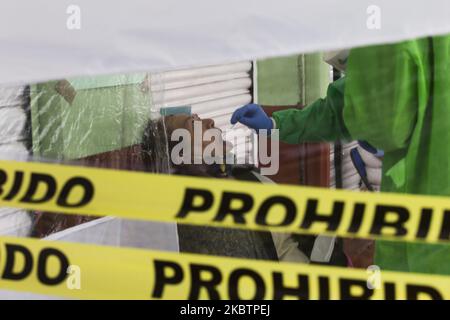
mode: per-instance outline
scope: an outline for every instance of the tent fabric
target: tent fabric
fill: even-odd
[[[373,0],[307,0],[303,1],[289,0],[272,1],[240,0],[218,1],[198,0],[187,1],[167,0],[131,0],[124,2],[78,0],[80,29],[68,29],[67,22],[74,15],[67,11],[72,2],[68,0],[55,1],[49,0],[32,1],[17,0],[0,2],[0,71],[0,84],[15,83],[31,83],[80,75],[105,74],[138,71],[156,72],[187,67],[242,61],[262,58],[391,42],[429,35],[450,33],[450,21],[448,17],[450,2],[446,0],[415,1],[407,0],[378,0],[376,4],[380,14],[380,29],[368,28]]]

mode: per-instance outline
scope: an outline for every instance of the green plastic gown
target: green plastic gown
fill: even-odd
[[[425,38],[393,44],[367,47],[352,50],[349,57],[346,77],[330,84],[326,98],[317,100],[302,110],[288,110],[276,112],[273,116],[280,131],[280,140],[290,143],[299,143],[305,141],[365,140],[385,153],[383,168],[382,191],[415,194],[442,195],[450,195],[450,35],[430,38]],[[439,274],[450,274],[450,244],[433,244],[377,241],[375,261],[382,269]]]

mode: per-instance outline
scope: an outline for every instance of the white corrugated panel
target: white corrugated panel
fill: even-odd
[[[350,151],[358,145],[357,141],[353,141],[342,145],[342,165],[341,169],[342,175],[342,189],[358,190],[360,187],[361,179],[357,171],[352,162],[350,155]],[[335,176],[334,155],[334,146],[332,145],[330,149],[330,187],[335,188],[336,186]]]
[[[351,159],[350,151],[356,147],[364,162],[368,181],[375,190],[379,190],[381,184],[382,172],[382,160],[378,158],[374,155],[361,148],[357,142],[353,141],[342,145],[342,185],[343,189],[359,190],[361,186],[361,178],[356,169]],[[330,156],[330,175],[331,187],[335,189],[335,179],[334,156],[334,149],[332,146]]]
[[[156,109],[184,106],[191,106],[193,113],[197,114],[202,118],[210,118],[214,120],[216,126],[222,130],[230,129],[231,125],[229,121],[234,110],[252,101],[251,89],[252,85],[252,78],[251,74],[252,62],[240,62],[238,63],[226,64],[213,66],[172,71],[154,74],[150,75],[150,85],[154,107]],[[251,140],[252,130],[244,130],[242,125],[236,126],[233,152],[239,160],[254,163],[253,154],[253,146],[249,144]]]

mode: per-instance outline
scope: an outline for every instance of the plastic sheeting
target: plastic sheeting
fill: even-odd
[[[28,100],[29,94],[26,87],[21,86],[19,87],[6,87],[0,88],[0,158],[5,159],[26,161],[29,157],[29,151],[27,147],[27,134],[29,131],[27,119],[27,113],[29,110]],[[29,236],[31,232],[32,221],[32,217],[27,211],[10,208],[0,207],[0,235],[15,236]]]
[[[29,236],[31,232],[32,220],[31,216],[27,211],[10,208],[0,208],[0,235],[7,236],[17,236],[24,237]]]
[[[7,156],[14,155],[15,159],[27,160],[30,146],[33,160],[49,161],[124,170],[145,171],[156,173],[193,175],[219,179],[230,178],[253,181],[259,183],[274,183],[270,178],[255,174],[257,168],[253,165],[223,170],[217,166],[174,165],[168,157],[171,146],[168,137],[171,130],[184,127],[186,122],[173,121],[177,116],[200,120],[202,124],[224,130],[230,127],[229,120],[233,111],[252,100],[251,91],[252,84],[251,63],[243,62],[234,64],[198,68],[153,74],[149,73],[122,74],[111,76],[99,76],[81,77],[32,84],[29,88],[3,89],[1,98],[4,104],[0,111],[0,137],[4,143],[0,147]],[[305,263],[319,263],[347,265],[340,241],[337,237],[314,236],[302,236],[205,227],[195,227],[166,223],[130,221],[111,217],[92,217],[44,212],[28,212],[4,209],[4,214],[0,223],[0,231],[7,235],[28,236],[53,240],[164,250]],[[344,147],[345,159],[343,166],[345,186],[360,189],[360,178],[348,158],[348,151],[357,144],[353,143]],[[316,161],[312,152],[297,158],[281,158],[281,166]],[[179,109],[199,114],[197,119],[188,114],[180,113],[171,116],[164,116],[165,112]],[[333,166],[316,169],[310,168],[311,174],[329,174]],[[291,183],[297,184],[303,182],[291,179]],[[254,146],[250,146],[248,151],[253,151]],[[320,155],[329,158],[328,153]],[[370,155],[365,155],[365,159],[370,159]],[[234,154],[235,161],[240,157]],[[322,183],[323,188],[330,186]]]
[[[9,114],[8,118],[4,117],[3,137],[14,134],[31,146],[32,160],[68,163],[79,165],[157,173],[203,176],[214,178],[231,178],[231,172],[217,165],[176,165],[168,158],[172,144],[168,138],[175,129],[193,129],[190,125],[195,120],[202,124],[203,130],[211,128],[224,129],[230,126],[225,119],[238,107],[251,101],[250,88],[252,83],[250,62],[241,63],[155,74],[142,73],[70,78],[33,84],[26,93],[29,104],[19,112]],[[268,233],[218,228],[184,226],[171,223],[143,222],[131,221],[109,217],[92,217],[81,215],[67,215],[51,212],[31,211],[33,224],[28,226],[27,231],[32,237],[86,243],[221,255],[259,259],[276,259],[276,253]],[[29,119],[31,130],[18,130],[17,125],[23,119]],[[253,167],[243,165],[238,172],[249,172]],[[16,101],[16,96],[8,91],[7,101]],[[8,221],[4,220],[0,225],[6,230]],[[239,154],[235,154],[230,158],[237,159]],[[235,149],[231,148],[227,151],[232,154]],[[254,175],[253,181],[260,181]],[[17,147],[20,141],[14,141]]]

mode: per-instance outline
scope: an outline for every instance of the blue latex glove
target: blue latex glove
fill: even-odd
[[[271,120],[260,106],[256,104],[248,104],[236,110],[233,114],[231,118],[231,124],[235,124],[239,122],[245,125],[250,128],[254,129],[258,131],[262,129],[270,130],[273,129],[273,124],[272,120]]]

